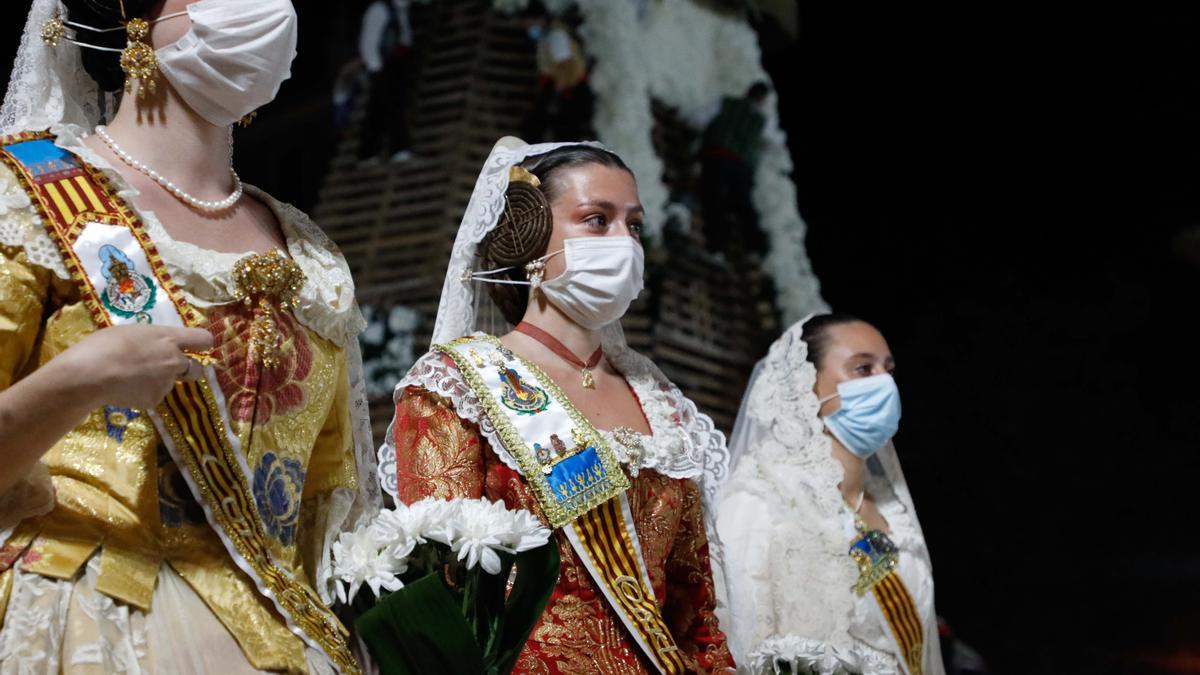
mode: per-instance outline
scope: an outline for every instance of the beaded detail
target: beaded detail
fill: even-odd
[[[274,368],[278,363],[278,353],[282,339],[273,315],[273,311],[294,309],[298,302],[300,290],[305,283],[305,274],[295,262],[273,249],[267,253],[250,255],[238,261],[234,266],[232,275],[235,283],[234,298],[248,306],[254,306],[255,315],[251,327],[250,352],[254,361],[266,368]]]

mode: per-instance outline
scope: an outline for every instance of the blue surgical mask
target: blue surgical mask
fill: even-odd
[[[822,403],[835,397],[841,398],[841,407],[830,415],[823,418],[825,426],[847,449],[860,458],[867,459],[884,447],[897,431],[901,415],[901,405],[898,387],[890,374],[855,379],[837,384],[838,394],[822,399]]]
[[[535,42],[539,40],[542,35],[543,29],[542,25],[532,25],[527,28],[527,33],[529,38]]]

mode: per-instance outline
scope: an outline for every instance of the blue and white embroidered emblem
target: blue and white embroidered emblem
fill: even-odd
[[[556,434],[551,434],[549,447],[534,442],[533,450],[557,503],[569,510],[580,508],[585,510],[593,497],[612,488],[612,483],[595,447],[580,442],[568,450],[565,444]]]
[[[100,290],[101,299],[106,308],[114,314],[124,318],[132,318],[141,323],[151,323],[151,317],[147,311],[155,306],[156,288],[153,278],[138,273],[132,260],[121,250],[111,245],[103,245],[97,254],[102,262],[102,273],[106,281],[105,287]]]

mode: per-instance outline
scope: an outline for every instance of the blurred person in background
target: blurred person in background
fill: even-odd
[[[369,90],[366,113],[360,130],[358,156],[363,165],[376,165],[386,158],[394,162],[412,159],[411,134],[408,121],[409,79],[412,60],[413,37],[409,11],[411,0],[376,0],[367,7],[363,17],[359,40],[359,53],[369,77]]]

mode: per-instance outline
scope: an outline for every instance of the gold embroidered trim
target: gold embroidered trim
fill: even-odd
[[[321,646],[342,672],[356,674],[360,672],[349,648],[346,630],[313,590],[277,566],[271,558],[261,522],[253,514],[253,498],[243,472],[239,470],[237,457],[228,441],[229,436],[213,393],[206,379],[195,382],[179,382],[158,409],[163,425],[171,437],[176,450],[212,518],[265,589],[304,634]]]

